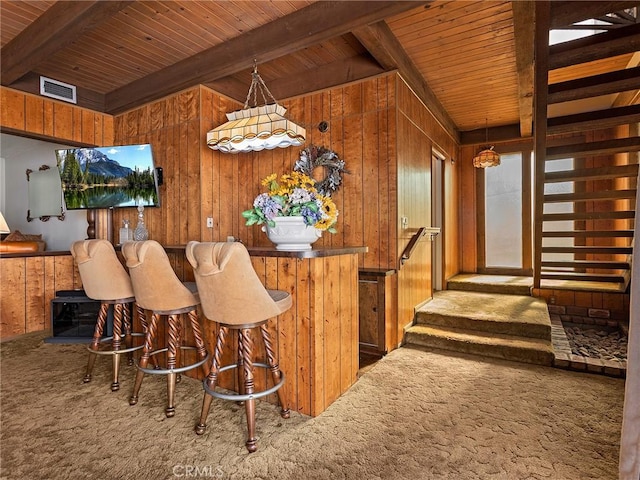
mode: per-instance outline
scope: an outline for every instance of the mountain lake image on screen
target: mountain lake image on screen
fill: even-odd
[[[86,148],[78,148],[60,149],[55,151],[57,163],[62,181],[65,204],[68,210],[81,209],[130,207],[142,206],[147,207],[160,206],[157,176],[151,145],[147,144]]]

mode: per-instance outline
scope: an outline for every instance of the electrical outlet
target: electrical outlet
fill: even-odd
[[[207,220],[207,228],[213,228],[213,219],[212,217],[208,217]]]
[[[401,228],[403,229],[407,229],[408,227],[408,217],[404,216],[402,216],[401,219]]]

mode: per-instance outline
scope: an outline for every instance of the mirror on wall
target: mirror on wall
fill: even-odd
[[[31,221],[38,218],[42,221],[47,221],[52,217],[56,217],[62,221],[65,217],[63,206],[63,196],[61,180],[59,172],[56,167],[52,168],[43,164],[37,172],[30,169],[26,170],[28,186],[28,202],[27,221]]]

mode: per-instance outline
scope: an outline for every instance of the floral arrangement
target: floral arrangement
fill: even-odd
[[[253,208],[241,213],[246,220],[246,225],[250,225],[267,223],[271,227],[275,226],[274,217],[302,216],[306,225],[332,233],[336,232],[334,227],[337,220],[338,212],[336,206],[331,197],[320,194],[315,187],[315,180],[305,174],[295,171],[288,174],[284,174],[278,179],[275,173],[268,176],[262,180],[261,185],[267,188],[267,192],[259,194],[253,202]]]

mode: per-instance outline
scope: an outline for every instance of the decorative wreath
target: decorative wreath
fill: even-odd
[[[301,151],[299,160],[297,160],[294,166],[294,170],[305,174],[311,177],[314,170],[319,167],[323,167],[327,173],[326,177],[315,184],[317,190],[321,195],[329,196],[336,191],[342,182],[341,173],[349,173],[345,168],[345,162],[339,159],[338,155],[333,151],[322,146],[319,147],[311,145]]]

